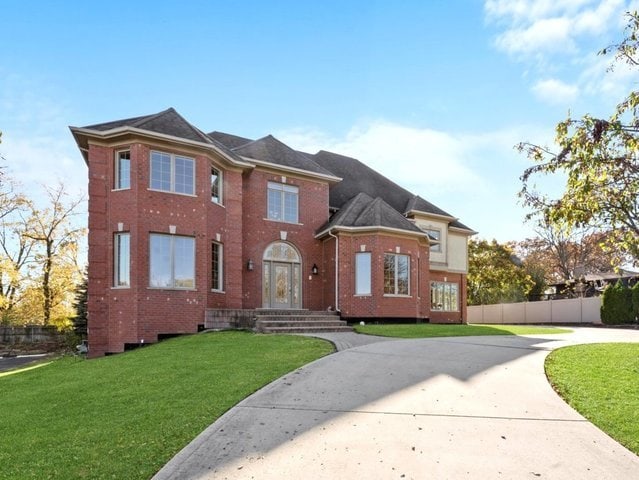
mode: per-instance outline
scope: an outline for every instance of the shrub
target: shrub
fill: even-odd
[[[632,323],[634,320],[632,294],[629,288],[623,285],[622,281],[618,281],[614,286],[609,286],[605,289],[602,297],[601,312],[601,319],[604,324],[610,325]]]
[[[632,303],[633,311],[633,318],[635,322],[639,322],[639,280],[634,285],[631,290]]]

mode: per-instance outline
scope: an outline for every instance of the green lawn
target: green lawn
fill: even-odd
[[[574,408],[590,421],[639,456],[639,344],[624,344],[616,343],[572,346],[559,349],[553,352],[547,357],[545,367],[547,375],[554,389]]]
[[[148,479],[195,436],[236,403],[261,387],[282,375],[333,351],[333,347],[326,341],[298,336],[271,336],[240,332],[220,332],[181,337],[123,354],[89,361],[71,358],[57,360],[48,365],[0,377],[0,479]]]
[[[571,330],[554,327],[542,327],[522,325],[476,325],[444,324],[396,324],[374,325],[356,325],[355,330],[359,333],[374,335],[405,338],[419,338],[465,336],[508,335],[524,335],[569,333]]]

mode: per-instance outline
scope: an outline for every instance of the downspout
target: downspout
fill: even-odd
[[[329,236],[335,239],[336,244],[335,251],[335,309],[338,313],[340,311],[339,306],[339,244],[338,237],[332,234],[332,233],[329,229],[328,234]]]

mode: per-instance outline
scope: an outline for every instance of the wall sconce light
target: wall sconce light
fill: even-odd
[[[316,264],[313,264],[311,271],[313,275],[318,275],[319,271],[319,270]]]
[[[247,263],[247,270],[249,271],[253,271],[254,269],[254,264],[252,260],[253,259],[249,259]]]

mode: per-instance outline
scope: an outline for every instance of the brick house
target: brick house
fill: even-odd
[[[296,151],[269,135],[256,141],[219,132],[204,134],[171,108],[156,114],[70,129],[89,168],[89,270],[88,319],[90,355],[94,357],[116,352],[169,335],[194,332],[206,327],[255,327],[258,312],[294,312],[298,318],[317,312],[330,312],[348,321],[383,319],[460,323],[466,319],[467,238],[475,233],[451,215],[401,187],[355,159],[324,151],[313,154]]]

